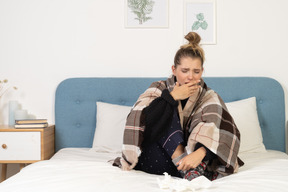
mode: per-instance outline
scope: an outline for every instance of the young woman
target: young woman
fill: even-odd
[[[173,176],[181,177],[191,180],[201,175],[203,175],[212,180],[218,177],[234,173],[244,163],[237,157],[240,143],[240,135],[239,131],[220,96],[206,85],[202,78],[204,58],[204,51],[199,45],[201,38],[196,32],[190,32],[184,37],[190,42],[184,45],[177,51],[172,68],[173,75],[166,80],[152,83],[150,87],[139,97],[127,119],[124,135],[124,140],[122,157],[120,161],[122,169],[127,170],[135,169],[154,174],[162,174],[166,172]]]

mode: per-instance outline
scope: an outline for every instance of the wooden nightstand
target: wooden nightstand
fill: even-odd
[[[9,163],[20,163],[20,169],[24,167],[25,164],[33,163],[39,161],[49,159],[51,158],[55,151],[54,137],[55,133],[55,126],[53,125],[49,126],[46,128],[20,129],[16,129],[13,127],[5,125],[0,125],[0,162],[2,165],[1,182],[6,179],[7,165]]]

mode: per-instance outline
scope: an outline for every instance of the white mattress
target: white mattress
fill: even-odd
[[[101,192],[112,191],[130,191],[137,192],[170,191],[161,189],[157,182],[157,178],[164,179],[164,176],[154,175],[149,174],[139,171],[123,171],[117,167],[113,167],[108,161],[120,156],[120,154],[102,153],[97,152],[84,148],[67,148],[59,151],[49,160],[38,162],[30,165],[24,168],[18,173],[0,184],[0,191],[3,192],[46,192],[51,191],[60,192],[76,192],[80,191],[84,192],[97,191]],[[197,190],[199,191],[218,192],[257,191],[265,192],[278,191],[288,191],[288,158],[287,154],[275,151],[269,151],[265,153],[254,153],[241,154],[240,158],[245,162],[244,166],[240,168],[238,173],[225,177],[213,181],[209,188]]]

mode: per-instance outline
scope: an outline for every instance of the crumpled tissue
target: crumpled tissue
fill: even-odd
[[[165,177],[162,181],[160,178],[157,178],[157,180],[158,184],[161,189],[169,189],[172,191],[180,192],[187,191],[193,191],[193,192],[202,188],[208,188],[211,186],[212,182],[204,176],[200,176],[190,181],[189,181],[186,179],[180,179],[172,178],[167,172],[164,173]]]

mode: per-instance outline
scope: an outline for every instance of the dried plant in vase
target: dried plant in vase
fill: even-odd
[[[8,81],[7,79],[3,79],[5,80],[0,80],[0,99],[8,90],[13,89],[17,90],[17,87],[13,86],[9,86]]]

